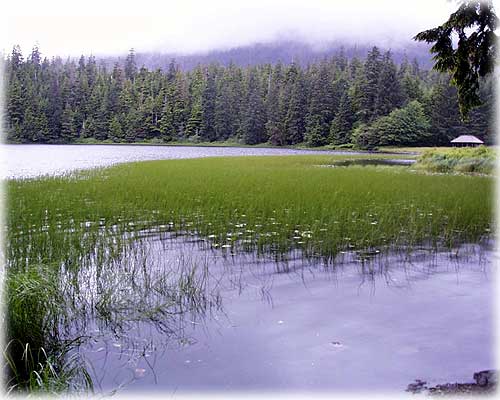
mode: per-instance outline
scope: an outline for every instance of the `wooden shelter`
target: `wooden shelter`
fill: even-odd
[[[478,146],[485,143],[483,141],[472,135],[462,135],[452,140],[451,141],[452,146],[461,147],[474,146]]]

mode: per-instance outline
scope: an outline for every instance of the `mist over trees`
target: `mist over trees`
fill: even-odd
[[[69,143],[93,140],[115,142],[151,141],[156,142],[184,141],[199,142],[231,141],[248,144],[268,143],[279,146],[303,143],[312,146],[328,145],[370,148],[382,145],[447,145],[451,139],[461,134],[473,134],[489,143],[493,142],[493,128],[491,124],[494,85],[491,78],[481,80],[480,90],[481,106],[473,110],[467,123],[461,122],[456,92],[448,75],[423,69],[416,60],[404,59],[397,65],[391,52],[382,52],[376,47],[371,48],[365,59],[348,58],[342,50],[332,56],[304,66],[297,63],[268,63],[243,67],[232,63],[224,66],[217,63],[201,64],[186,72],[173,60],[166,68],[151,70],[137,65],[136,54],[132,50],[125,60],[108,68],[93,57],[82,57],[78,60],[44,59],[37,47],[25,58],[16,46],[5,62],[6,84],[6,128],[8,141],[19,143]]]
[[[348,59],[357,58],[365,58],[374,45],[363,43],[354,44],[350,41],[341,41],[323,42],[319,45],[314,46],[301,40],[279,40],[265,43],[258,43],[226,49],[213,50],[201,53],[184,54],[153,52],[137,52],[135,56],[138,65],[143,65],[152,70],[159,68],[166,69],[173,58],[182,71],[189,71],[200,65],[208,65],[212,63],[217,63],[226,67],[233,64],[243,67],[247,66],[269,64],[275,65],[280,62],[288,65],[293,62],[303,67],[337,55],[341,50]],[[429,52],[429,45],[415,42],[411,40],[402,39],[392,51],[393,59],[399,65],[405,58],[416,59],[423,68],[429,69],[433,66],[431,54]],[[104,62],[107,68],[112,68],[116,62],[123,63],[123,57],[104,56],[97,59]]]

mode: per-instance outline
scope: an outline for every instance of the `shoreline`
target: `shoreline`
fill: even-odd
[[[282,149],[302,151],[316,151],[321,152],[325,151],[370,154],[397,154],[418,155],[422,148],[415,149],[413,152],[411,148],[402,148],[398,151],[397,148],[393,148],[373,150],[368,150],[327,146],[312,147],[299,145],[292,145],[280,146],[269,144],[265,144],[249,145],[241,143],[227,142],[202,142],[198,143],[188,142],[168,142],[164,143],[160,142],[112,142],[106,141],[98,142],[98,141],[63,143],[22,143],[5,141],[0,144],[7,145],[25,145],[29,146],[36,145],[65,146],[94,145],[115,146],[144,146],[167,147],[174,147],[229,148],[251,148],[274,149]]]

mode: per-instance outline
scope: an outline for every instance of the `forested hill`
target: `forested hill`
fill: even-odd
[[[156,142],[183,141],[197,142],[232,141],[249,144],[295,145],[303,142],[311,146],[330,145],[371,148],[381,145],[448,145],[450,139],[462,134],[473,134],[491,143],[494,129],[489,124],[493,109],[493,81],[483,81],[481,87],[482,106],[473,111],[467,124],[460,121],[455,89],[449,82],[449,77],[422,68],[418,62],[405,59],[397,66],[391,53],[372,48],[365,58],[351,58],[341,53],[304,66],[294,62],[288,65],[280,63],[249,66],[206,64],[185,72],[172,61],[165,70],[151,70],[138,66],[135,54],[131,52],[123,63],[107,68],[92,57],[81,57],[78,61],[43,58],[37,47],[25,58],[16,46],[5,63],[6,83],[6,129],[8,141],[20,143],[69,143],[88,140],[120,142],[152,141]]]
[[[373,45],[336,42],[324,43],[320,46],[315,46],[299,41],[277,41],[268,43],[260,43],[223,50],[214,50],[204,53],[184,54],[153,52],[136,52],[136,64],[153,70],[158,68],[166,70],[173,58],[183,71],[193,70],[198,64],[207,65],[211,63],[218,63],[226,67],[231,63],[242,67],[254,65],[270,64],[274,65],[279,62],[288,65],[294,62],[305,68],[308,64],[320,62],[323,58],[330,58],[342,52],[349,61],[353,58],[365,58]],[[428,45],[409,41],[403,48],[400,44],[390,49],[395,63],[399,64],[406,58],[410,60],[416,60],[422,68],[429,69],[433,65]],[[103,60],[111,69],[116,62],[123,62],[126,57],[98,57],[98,60]],[[382,53],[385,48],[381,47]]]

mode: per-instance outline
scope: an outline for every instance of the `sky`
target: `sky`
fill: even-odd
[[[69,0],[15,1],[9,0],[3,5],[0,26],[0,51],[9,54],[14,44],[20,44],[24,55],[28,54],[36,42],[44,56],[112,55],[124,54],[132,47],[138,52],[155,51],[167,53],[191,53],[230,48],[258,42],[268,42],[280,39],[294,39],[304,41],[319,47],[327,41],[346,40],[357,43],[365,43],[394,48],[403,42],[409,41],[417,32],[442,24],[457,7],[456,1],[438,0],[402,0],[398,1],[380,0],[341,0],[285,0],[257,0],[247,1],[207,0],[203,1],[181,0],[171,1],[131,0],[113,1],[99,0],[73,1]]]

